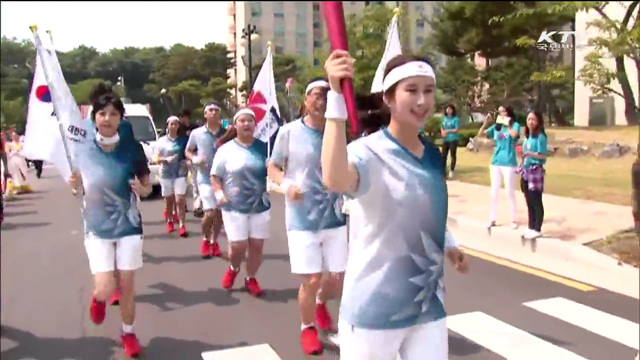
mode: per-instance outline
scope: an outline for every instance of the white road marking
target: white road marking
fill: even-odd
[[[527,360],[550,359],[577,360],[587,360],[577,354],[548,342],[481,312],[464,313],[447,317],[447,324],[449,329],[493,352],[510,360]]]
[[[637,350],[640,348],[640,334],[639,325],[631,321],[619,317],[564,298],[558,297],[528,302],[523,304],[528,307],[594,333],[601,336]]]
[[[268,344],[262,344],[260,345],[248,346],[216,351],[204,352],[200,355],[202,355],[203,360],[282,360]]]

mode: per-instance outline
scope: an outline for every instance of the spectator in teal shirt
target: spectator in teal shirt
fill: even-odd
[[[451,163],[449,169],[449,178],[453,177],[457,160],[457,150],[459,139],[458,131],[459,129],[459,120],[455,106],[452,104],[448,104],[445,110],[445,115],[441,124],[441,133],[443,140],[443,147],[442,149],[444,166],[446,167],[448,154],[451,153]]]
[[[517,179],[517,163],[516,146],[520,136],[520,125],[516,122],[514,110],[508,106],[500,106],[498,110],[498,115],[496,118],[496,123],[490,126],[491,119],[488,116],[477,135],[486,137],[495,140],[495,149],[490,163],[491,195],[490,220],[487,227],[489,231],[496,223],[499,193],[503,180],[506,188],[510,206],[510,213],[511,227],[516,230],[518,226],[516,219],[516,204],[515,191]]]
[[[521,189],[525,197],[528,210],[528,228],[522,236],[526,239],[535,239],[541,236],[541,228],[544,216],[544,209],[542,199],[544,184],[545,171],[544,166],[548,152],[547,147],[547,137],[544,128],[544,121],[541,113],[537,112],[530,112],[527,118],[527,125],[524,131],[525,139],[523,146],[523,163],[520,171],[522,175],[521,182]]]

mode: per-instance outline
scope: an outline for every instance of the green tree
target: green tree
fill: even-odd
[[[374,4],[376,5],[366,6],[363,12],[349,15],[347,22],[347,32],[351,56],[356,59],[354,64],[356,76],[353,80],[356,93],[360,93],[365,94],[370,92],[371,86],[378,66],[385,49],[387,33],[390,22],[393,16],[393,10],[383,5]],[[404,29],[401,26],[399,30]],[[403,35],[401,30],[401,38]]]
[[[592,11],[598,14],[599,18],[589,23],[587,27],[597,30],[599,36],[591,37],[587,45],[593,50],[585,57],[586,64],[582,69],[578,69],[578,78],[589,87],[596,94],[607,95],[612,94],[622,97],[625,101],[625,116],[628,124],[636,124],[640,122],[640,96],[635,100],[625,66],[625,57],[630,59],[640,71],[640,19],[639,1],[612,3],[608,1],[582,1],[570,2],[550,1],[548,2],[539,2],[537,6],[533,8],[520,7],[511,15],[504,17],[499,17],[494,20],[501,23],[516,21],[524,22],[533,17],[562,17],[582,11]],[[534,74],[537,78],[543,81],[557,81],[562,72],[567,73],[566,70],[551,69],[551,71]],[[609,6],[625,6],[623,19],[613,19],[606,13]],[[538,35],[524,36],[519,39],[520,46],[534,46]],[[613,56],[615,66],[613,70],[603,64],[602,59]],[[621,91],[615,90],[610,84],[616,80],[620,85]]]
[[[563,112],[559,109],[557,96],[560,91],[572,93],[573,82],[566,70],[560,66],[560,59],[554,58],[548,53],[538,51],[535,47],[523,47],[521,41],[523,37],[530,38],[539,36],[542,31],[551,28],[564,26],[572,21],[574,15],[564,11],[543,15],[537,9],[544,6],[543,2],[508,2],[496,3],[455,1],[444,3],[440,16],[431,21],[431,25],[434,30],[433,38],[439,52],[449,56],[473,58],[475,53],[491,60],[481,72],[481,79],[486,82],[486,90],[483,107],[492,107],[497,103],[510,102],[521,108],[532,107],[542,111],[547,111],[555,118],[561,120]],[[518,17],[513,15],[525,10],[530,11],[530,15]],[[553,79],[546,75],[553,74]]]
[[[25,129],[27,116],[25,100],[22,98],[17,98],[10,100],[6,100],[3,96],[0,100],[0,106],[2,117],[2,129],[7,129],[12,126],[19,133],[23,133]]]
[[[92,89],[98,84],[102,82],[107,82],[103,79],[86,79],[88,80],[83,80],[75,84],[70,85],[70,89],[72,94],[74,98],[78,104],[90,104],[89,96]]]

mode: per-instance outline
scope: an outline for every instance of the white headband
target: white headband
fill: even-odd
[[[317,87],[327,88],[329,87],[329,83],[327,81],[323,80],[317,80],[312,82],[306,87],[305,94],[307,95],[309,94],[311,90]]]
[[[243,108],[239,110],[238,110],[234,116],[233,119],[233,121],[234,125],[236,121],[240,116],[245,115],[249,115],[256,119],[255,113],[251,110],[247,108]]]
[[[217,104],[213,103],[214,104],[210,104],[206,106],[205,105],[204,112],[206,112],[210,109],[213,109],[220,110],[220,108]]]
[[[391,87],[400,81],[410,77],[417,76],[421,76],[432,77],[435,82],[436,77],[433,69],[430,65],[425,62],[421,61],[412,61],[397,67],[390,71],[383,81],[383,92],[385,92]]]
[[[171,116],[167,118],[166,122],[167,124],[171,122],[172,121],[178,121],[179,123],[179,118],[176,116]]]

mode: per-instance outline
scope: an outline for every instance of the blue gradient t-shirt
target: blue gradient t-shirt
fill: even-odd
[[[285,200],[286,216],[285,218],[287,229],[297,231],[317,231],[345,226],[347,221],[342,211],[342,196],[338,193],[331,192],[322,184],[321,166],[322,132],[307,126],[302,118],[285,125],[280,128],[273,147],[271,161],[285,170],[285,178],[292,180],[300,189],[303,194],[302,200],[290,201],[287,196]]]
[[[266,183],[267,171],[266,165],[267,155],[267,144],[257,139],[248,147],[234,140],[223,145],[218,149],[214,158],[211,174],[219,178],[222,183],[225,196],[228,202],[222,205],[222,210],[233,211],[246,214],[254,214],[261,213],[270,209],[270,203]]]
[[[164,158],[173,157],[172,161],[168,163],[162,163],[161,166],[160,177],[163,179],[175,179],[187,176],[187,167],[185,159],[185,152],[186,144],[188,139],[185,137],[177,137],[172,139],[167,134],[158,140],[155,145],[158,155]]]
[[[345,276],[340,315],[348,324],[362,328],[379,330],[405,328],[434,321],[446,316],[443,303],[444,291],[444,250],[448,205],[448,190],[443,174],[443,161],[438,149],[428,142],[424,142],[424,153],[420,158],[412,153],[391,136],[386,128],[348,144],[348,161],[355,166],[359,175],[359,185],[355,194],[350,194],[349,258]]]
[[[84,212],[85,232],[94,234],[101,239],[115,240],[126,236],[142,234],[142,222],[140,213],[137,207],[137,196],[132,192],[130,182],[136,177],[141,178],[150,173],[144,152],[140,144],[134,141],[120,141],[114,150],[106,153],[94,140],[89,143],[84,150],[82,155],[77,158],[85,193],[84,198],[85,207]]]

